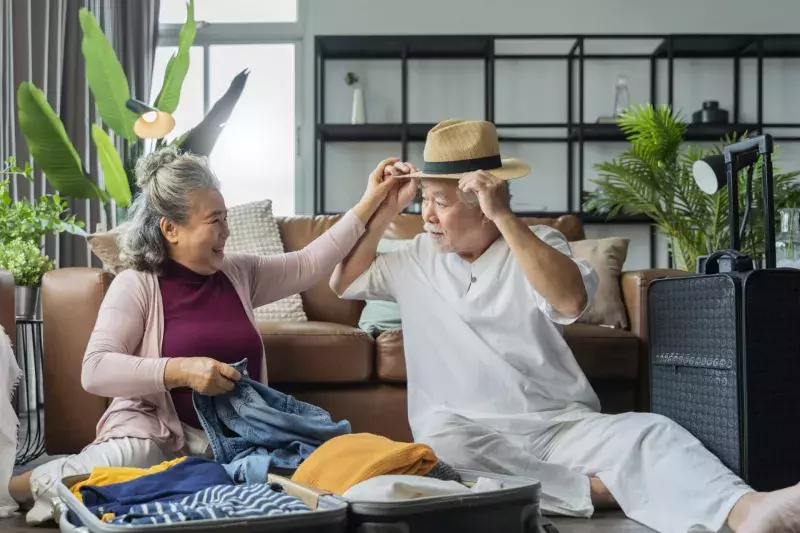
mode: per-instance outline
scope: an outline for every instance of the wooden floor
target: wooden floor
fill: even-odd
[[[651,530],[637,523],[627,519],[620,513],[606,513],[598,513],[593,519],[557,519],[551,520],[560,533],[649,533]],[[24,516],[20,515],[16,517],[7,519],[0,519],[0,533],[29,533],[57,531],[54,525],[33,528],[26,525]]]

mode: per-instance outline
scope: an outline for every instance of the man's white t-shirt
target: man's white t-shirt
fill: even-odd
[[[462,416],[499,431],[524,433],[532,425],[600,409],[599,401],[562,335],[563,326],[577,319],[562,316],[532,287],[505,240],[501,236],[474,263],[467,262],[454,253],[441,252],[427,234],[422,234],[393,251],[378,254],[370,268],[351,284],[342,297],[352,299],[397,301],[401,316],[407,374],[409,421],[416,441],[422,441],[428,431],[425,422],[444,412]],[[596,292],[598,278],[588,262],[572,257],[568,243],[561,233],[546,225],[531,228],[540,239],[573,259],[579,267],[590,301]]]

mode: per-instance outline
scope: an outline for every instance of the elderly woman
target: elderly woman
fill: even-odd
[[[230,364],[248,357],[248,374],[254,379],[266,380],[263,342],[254,324],[253,309],[312,287],[348,255],[365,230],[365,226],[386,197],[410,182],[384,178],[416,169],[393,158],[382,161],[370,177],[363,198],[328,231],[301,251],[269,257],[223,253],[228,232],[225,201],[220,193],[218,180],[204,159],[165,148],[139,160],[135,175],[141,191],[131,205],[127,222],[121,226],[118,241],[120,258],[129,268],[116,277],[102,303],[83,363],[82,382],[86,391],[114,399],[98,424],[96,440],[79,454],[52,461],[10,481],[10,493],[23,506],[34,504],[27,516],[28,523],[40,523],[50,517],[56,482],[64,476],[90,473],[95,466],[125,466],[145,468],[186,455],[201,455],[208,444],[191,403],[192,390],[212,396],[232,390],[240,375]]]

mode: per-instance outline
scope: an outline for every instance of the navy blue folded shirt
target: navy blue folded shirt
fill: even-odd
[[[130,481],[102,486],[85,486],[80,489],[84,505],[97,516],[112,513],[119,515],[128,513],[130,506],[149,503],[174,501],[216,485],[234,485],[233,481],[222,465],[212,460],[190,457],[162,472],[145,475]]]

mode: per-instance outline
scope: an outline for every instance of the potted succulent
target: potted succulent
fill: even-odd
[[[30,240],[18,239],[12,239],[4,244],[0,251],[0,268],[7,270],[13,275],[15,282],[15,309],[17,318],[30,319],[35,318],[41,283],[43,276],[54,268],[54,261],[41,252],[39,244]]]
[[[72,234],[85,235],[82,222],[76,221],[74,215],[70,213],[67,203],[58,195],[43,195],[37,199],[14,201],[10,194],[11,179],[21,178],[33,182],[33,170],[28,163],[24,168],[17,167],[15,160],[12,156],[0,169],[0,268],[7,270],[14,276],[16,288],[15,295],[18,318],[33,318],[39,298],[39,288],[42,276],[54,267],[54,262],[41,252],[41,245],[44,236],[51,234],[55,235],[65,231]]]

